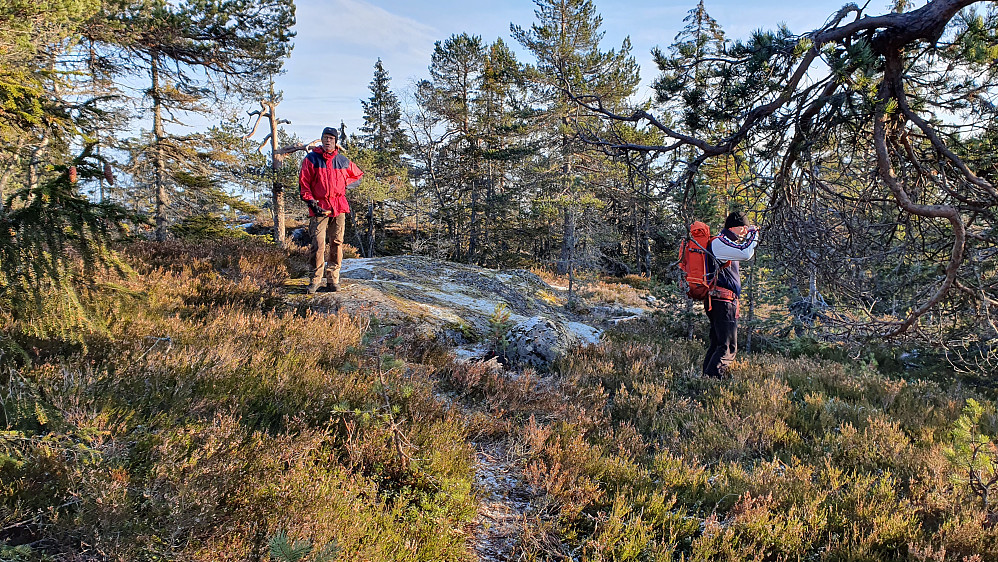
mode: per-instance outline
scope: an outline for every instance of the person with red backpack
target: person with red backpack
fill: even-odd
[[[756,226],[749,225],[743,213],[737,212],[728,215],[724,223],[724,229],[709,242],[709,255],[706,259],[707,278],[710,282],[709,295],[705,303],[705,309],[710,325],[709,344],[702,368],[703,375],[710,377],[722,377],[734,359],[737,349],[738,300],[741,292],[739,261],[752,259],[759,240],[759,232]]]

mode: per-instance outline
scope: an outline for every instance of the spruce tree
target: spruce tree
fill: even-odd
[[[95,268],[117,263],[106,247],[130,217],[118,206],[94,204],[83,194],[83,186],[94,184],[103,171],[102,161],[95,153],[99,130],[109,125],[106,104],[112,93],[84,86],[99,70],[80,44],[81,34],[91,26],[100,2],[64,0],[58,2],[6,3],[0,6],[0,42],[4,50],[0,65],[0,308],[5,320],[13,320],[32,337],[54,337],[78,341],[101,320],[89,318],[76,285],[87,285]],[[11,359],[6,340],[0,360]]]
[[[374,66],[374,75],[370,85],[371,97],[367,100],[360,100],[364,110],[364,123],[361,127],[360,150],[353,159],[365,172],[365,179],[360,188],[351,193],[351,197],[364,205],[366,212],[365,234],[361,236],[361,227],[354,221],[354,227],[362,254],[366,257],[374,257],[378,240],[383,240],[388,219],[388,207],[409,195],[407,171],[401,156],[409,150],[409,139],[401,125],[401,105],[397,96],[390,88],[390,75],[379,58]]]
[[[409,140],[401,126],[401,106],[398,98],[390,87],[391,79],[380,58],[375,63],[374,76],[370,85],[371,97],[367,100],[361,100],[364,123],[359,129],[364,133],[360,138],[364,146],[376,152],[379,165],[387,167],[397,167],[401,165],[401,156],[409,150]]]
[[[689,12],[683,20],[686,24],[675,38],[667,53],[658,48],[653,49],[653,57],[661,73],[654,83],[657,102],[681,114],[683,123],[690,131],[701,132],[706,128],[715,124],[704,110],[710,95],[717,92],[710,87],[717,85],[717,60],[726,54],[727,41],[723,30],[718,22],[707,12],[704,1],[700,0],[697,6]]]

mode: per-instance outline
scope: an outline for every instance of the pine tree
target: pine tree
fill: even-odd
[[[191,174],[199,164],[191,156],[196,150],[188,137],[168,135],[166,128],[167,122],[176,120],[179,113],[206,113],[211,103],[230,93],[247,93],[257,98],[267,78],[279,72],[284,58],[290,51],[291,29],[294,22],[294,9],[292,0],[269,0],[252,4],[239,0],[201,0],[193,3],[175,4],[160,0],[145,0],[120,6],[118,11],[107,17],[126,33],[95,36],[106,42],[108,49],[117,49],[126,54],[133,65],[133,72],[147,76],[150,86],[146,93],[150,100],[153,125],[148,154],[154,177],[156,229],[157,239],[164,240],[167,233],[170,192],[178,190],[178,174]]]
[[[518,182],[518,189],[512,190],[510,179],[518,175],[517,168],[534,153],[528,138],[529,91],[525,83],[523,67],[507,44],[499,38],[487,48],[481,86],[473,107],[482,160],[481,174],[483,209],[476,246],[480,264],[497,265],[507,257],[515,255],[510,246],[523,231],[520,210],[528,206],[533,193]]]
[[[536,65],[531,68],[530,77],[543,106],[540,125],[546,140],[545,150],[560,172],[557,178],[546,182],[555,188],[548,196],[562,215],[562,238],[557,270],[570,273],[576,260],[577,218],[583,205],[596,203],[599,199],[583,187],[599,182],[600,174],[585,174],[579,168],[580,156],[587,150],[574,135],[578,130],[597,125],[596,121],[587,119],[572,100],[573,96],[598,96],[608,107],[617,107],[632,94],[639,81],[637,65],[630,53],[631,46],[628,38],[623,41],[619,50],[602,51],[599,46],[605,32],[600,31],[602,20],[591,0],[535,0],[537,22],[528,30],[511,24],[511,31],[515,39],[536,57]],[[591,169],[599,166],[592,162]]]
[[[698,57],[700,47],[709,54],[711,45],[695,39],[711,36],[708,18],[697,16],[687,29],[708,32],[690,35],[689,49],[675,52],[657,85],[666,108],[683,114],[682,128],[644,112],[616,113],[588,100],[578,100],[587,109],[615,120],[646,124],[663,132],[665,143],[633,148],[609,141],[605,146],[671,155],[686,152],[689,178],[710,158],[742,152],[770,177],[758,185],[769,200],[766,221],[774,226],[767,239],[810,247],[820,267],[815,276],[835,288],[842,311],[833,320],[854,325],[858,332],[877,337],[916,333],[939,343],[969,341],[964,349],[984,362],[994,361],[998,327],[982,320],[993,317],[998,294],[992,268],[984,266],[998,240],[998,183],[991,164],[989,137],[998,114],[993,103],[981,103],[997,94],[993,80],[998,14],[992,5],[978,9],[974,0],[934,0],[918,7],[899,1],[892,12],[871,17],[857,4],[847,4],[811,33],[796,34],[781,26],[726,45],[722,56]],[[933,317],[933,336],[917,325]],[[979,313],[964,315],[970,301]]]
[[[443,136],[446,140],[439,145],[433,188],[440,202],[439,213],[448,227],[452,245],[452,257],[459,261],[474,261],[479,255],[480,218],[483,209],[482,192],[483,163],[480,138],[475,118],[474,105],[480,94],[485,67],[485,45],[480,36],[461,34],[436,43],[431,59],[430,72],[432,80],[424,92],[428,95],[423,99],[428,111],[439,117],[440,123],[445,129]]]

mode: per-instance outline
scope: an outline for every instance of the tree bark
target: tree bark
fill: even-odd
[[[31,152],[31,154],[28,165],[28,188],[32,193],[39,187],[41,174],[39,169],[43,161],[44,154],[50,142],[50,134],[48,128],[42,128],[42,136],[40,141]]]
[[[475,260],[479,251],[479,238],[478,195],[479,183],[478,178],[473,178],[472,183],[471,206],[469,232],[469,245],[467,259],[467,263],[473,263]]]
[[[367,246],[364,250],[364,255],[369,258],[374,257],[375,240],[376,236],[375,219],[375,204],[372,198],[369,202],[367,213],[367,223],[368,229],[367,242]]]
[[[576,243],[576,219],[574,207],[568,205],[563,208],[563,236],[562,247],[558,267],[558,274],[564,274],[570,272],[573,268],[576,257],[575,255]]]
[[[746,336],[745,353],[752,353],[754,326],[755,290],[754,292],[755,280],[755,272],[756,268],[754,264],[748,267],[747,283],[748,295],[748,312],[746,322]]]
[[[276,117],[276,103],[270,101],[267,105],[271,132],[270,138],[272,153],[271,165],[272,169],[272,206],[274,226],[273,235],[275,244],[284,247],[286,242],[285,237],[286,229],[284,188],[278,181],[278,171],[283,159],[279,159],[277,152],[278,148],[278,121]]]
[[[167,213],[168,197],[166,186],[166,157],[163,144],[167,140],[163,120],[163,105],[160,86],[159,63],[159,55],[153,54],[150,65],[152,85],[150,92],[153,102],[153,121],[154,147],[153,151],[154,165],[156,239],[161,242],[166,240],[168,223]]]
[[[20,137],[13,151],[10,152],[9,162],[0,176],[0,212],[4,211],[5,207],[6,192],[6,188],[10,180],[20,163],[20,151],[24,142],[24,138]]]

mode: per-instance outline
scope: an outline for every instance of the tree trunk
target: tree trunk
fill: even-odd
[[[50,136],[49,131],[46,127],[42,132],[42,137],[38,145],[32,150],[28,167],[28,189],[33,192],[39,187],[41,174],[39,168],[42,163],[45,150],[48,146],[50,142]]]
[[[20,150],[24,142],[23,137],[18,139],[17,144],[14,149],[10,154],[10,160],[0,177],[0,213],[5,209],[6,188],[10,180],[17,168],[20,162]]]
[[[349,222],[350,228],[354,233],[354,237],[356,242],[356,246],[359,250],[362,256],[366,258],[365,251],[366,247],[363,238],[361,229],[357,221],[354,220],[355,214],[350,212],[347,216],[347,221]]]
[[[275,244],[283,247],[286,243],[285,236],[286,229],[285,214],[285,201],[283,187],[276,179],[276,169],[272,187],[272,201],[274,220],[273,235]]]
[[[643,262],[644,272],[650,279],[652,274],[651,263],[651,250],[650,246],[651,232],[651,223],[649,213],[649,200],[646,196],[643,212],[642,241]]]
[[[755,270],[756,269],[753,265],[748,268],[748,311],[746,323],[746,340],[745,349],[746,353],[752,353],[752,348],[753,337],[755,290],[754,292]]]
[[[639,222],[638,203],[636,198],[631,201],[631,222],[633,226],[633,250],[635,269],[640,275],[641,269],[641,258],[640,235],[641,231]],[[630,185],[633,195],[633,180]]]
[[[272,190],[273,219],[274,223],[273,236],[275,244],[284,247],[286,230],[285,217],[285,201],[283,187],[277,180],[281,160],[277,158],[278,140],[276,109],[276,103],[272,102],[269,104],[269,114],[271,134],[270,138],[271,142]]]
[[[363,252],[366,257],[370,258],[374,257],[376,232],[374,214],[375,204],[372,198],[369,202],[367,214],[368,230],[367,243],[367,247]]]
[[[809,279],[809,313],[813,315],[818,301],[817,276],[817,258],[813,249],[808,249],[807,252],[810,262]],[[814,180],[809,182],[811,202],[811,216],[817,216],[818,210],[816,188],[813,184]],[[812,178],[818,178],[820,171],[819,166],[815,163],[812,169]]]
[[[558,274],[566,274],[571,268],[575,252],[575,233],[576,225],[574,209],[571,205],[574,195],[574,185],[571,177],[572,171],[572,159],[569,150],[569,137],[563,134],[561,138],[561,148],[563,160],[562,167],[562,181],[565,182],[563,189],[563,196],[567,198],[568,203],[563,207],[563,236],[561,253],[557,268]],[[561,120],[564,125],[568,126],[568,115],[562,115]]]
[[[162,113],[163,109],[159,79],[158,56],[154,54],[150,63],[152,86],[150,93],[153,101],[154,166],[155,198],[156,239],[161,242],[166,240],[168,221],[167,215],[168,195],[166,187],[166,157],[163,145],[166,139]]]
[[[41,174],[39,168],[43,161],[47,149],[51,141],[51,130],[46,126],[44,118],[41,123],[41,139],[37,146],[33,149],[29,160],[28,173],[28,185],[30,192],[33,192],[39,187],[41,179]],[[55,73],[55,63],[54,52],[49,56],[48,68],[49,72]],[[54,97],[58,97],[59,93],[58,87],[53,84],[51,93]]]
[[[818,294],[817,285],[817,266],[812,262],[809,275],[809,300],[810,310],[813,311],[818,303],[817,298]]]
[[[418,194],[418,188],[413,190],[412,194],[413,202],[414,228],[410,236],[411,252],[412,254],[416,254],[416,248],[422,227],[422,223],[420,219],[419,192]]]
[[[561,252],[557,270],[559,274],[563,274],[567,273],[571,270],[575,260],[576,230],[576,220],[574,207],[569,206],[563,207],[563,239]]]
[[[471,206],[469,232],[469,242],[467,258],[467,263],[473,263],[476,258],[478,251],[479,240],[478,197],[478,180],[473,178],[472,183]]]
[[[483,239],[481,243],[486,248],[492,248],[493,260],[497,265],[499,258],[497,250],[498,246],[493,236],[495,235],[494,228],[496,211],[495,206],[495,200],[496,188],[493,162],[489,161],[487,171],[487,186],[484,214],[484,224],[482,229]],[[479,265],[486,266],[484,259],[479,259]]]

